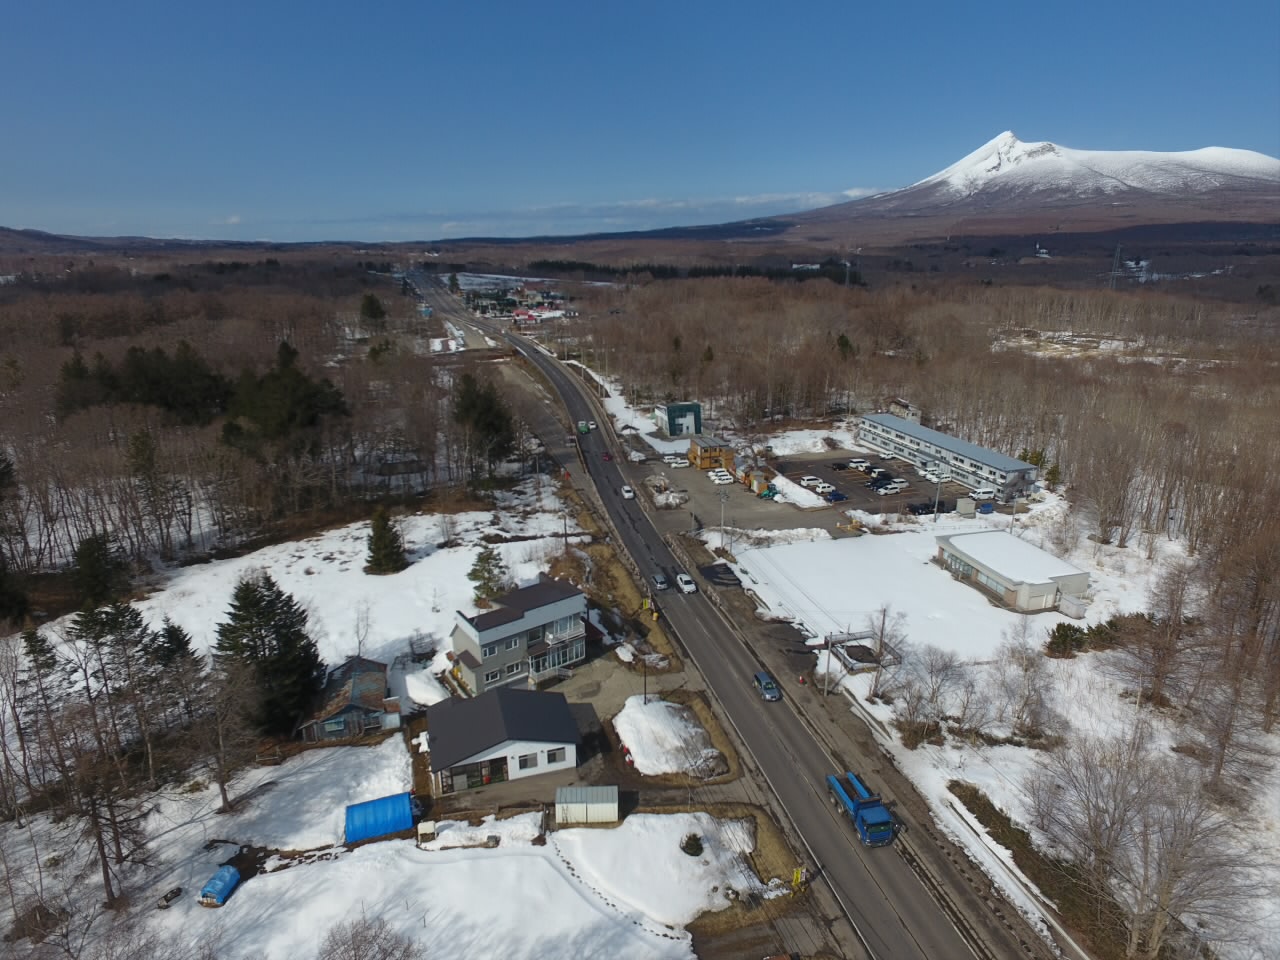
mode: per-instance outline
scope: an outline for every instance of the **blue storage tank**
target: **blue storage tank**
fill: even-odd
[[[229,865],[223,865],[206,884],[200,891],[199,902],[203,906],[218,907],[223,905],[228,897],[238,884],[241,878],[237,869]]]
[[[995,504],[989,501],[980,504],[978,510],[979,514],[992,514],[995,509]]]
[[[411,829],[413,825],[412,795],[407,792],[348,806],[346,810],[345,842],[350,844]]]

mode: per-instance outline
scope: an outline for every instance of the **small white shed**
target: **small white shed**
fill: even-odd
[[[616,823],[619,819],[619,791],[616,785],[602,786],[574,786],[557,788],[555,796],[555,815],[557,826],[579,823]]]

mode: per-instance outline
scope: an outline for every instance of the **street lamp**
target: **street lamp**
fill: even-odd
[[[935,474],[935,490],[934,517],[935,525],[938,521],[939,513],[940,491],[940,487],[942,480],[942,475],[940,466],[938,461],[930,461]]]
[[[727,549],[725,543],[726,539],[724,523],[724,515],[725,505],[730,497],[726,491],[722,490],[719,492],[720,508],[720,533],[721,539],[720,548]]]

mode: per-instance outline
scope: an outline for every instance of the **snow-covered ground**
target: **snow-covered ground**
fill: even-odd
[[[132,867],[126,878],[141,923],[191,944],[215,944],[218,957],[309,958],[330,926],[365,915],[381,917],[394,929],[434,951],[447,942],[454,955],[538,958],[553,955],[673,960],[693,957],[689,935],[679,929],[704,911],[720,910],[747,892],[770,897],[785,889],[778,879],[762,884],[744,859],[754,846],[753,822],[719,821],[705,814],[632,815],[616,828],[568,829],[544,835],[539,813],[500,820],[437,823],[437,837],[419,850],[412,841],[389,840],[349,850],[342,846],[345,805],[410,789],[409,755],[399,735],[377,747],[336,747],[306,751],[278,766],[250,769],[231,784],[235,812],[219,815],[217,787],[204,786],[159,797],[144,826],[150,839],[148,867]],[[19,902],[41,881],[50,900],[92,901],[94,874],[71,876],[80,858],[64,854],[72,840],[68,827],[35,817],[27,831],[13,830],[5,838],[10,865],[40,858],[49,868],[13,876]],[[260,873],[245,880],[220,910],[202,909],[194,898],[205,881],[244,844],[271,850]],[[175,885],[186,891],[166,912],[149,909],[152,898]],[[679,846],[690,833],[702,838],[702,854],[691,858]]]
[[[662,700],[657,696],[632,695],[613,721],[619,739],[629,753],[630,761],[638,772],[647,775],[655,775],[679,773],[696,776],[706,775],[721,761],[721,754],[712,747],[707,733],[688,707]]]
[[[485,536],[530,538],[495,545],[518,584],[532,583],[561,549],[565,518],[551,482],[536,478],[525,481],[513,492],[500,494],[495,510],[444,515],[410,515],[399,521],[410,564],[404,571],[388,576],[365,575],[369,523],[349,524],[300,541],[266,547],[243,557],[174,569],[152,595],[136,604],[155,627],[166,615],[189,632],[198,650],[207,651],[215,644],[217,624],[225,620],[236,583],[245,572],[261,568],[309,610],[309,625],[323,659],[334,666],[356,652],[360,633],[365,634],[360,650],[364,656],[390,663],[408,650],[409,638],[419,636],[436,641],[438,652],[435,663],[407,676],[392,675],[393,692],[427,706],[446,695],[433,676],[448,666],[443,659],[458,609],[469,615],[476,613],[468,574]],[[571,516],[568,521],[571,534],[580,530]]]
[[[849,511],[880,534],[838,539],[821,536],[776,537],[764,532],[726,531],[740,577],[774,615],[790,617],[811,636],[873,628],[879,608],[888,604],[911,647],[933,646],[961,656],[974,676],[983,677],[1000,668],[994,661],[1000,646],[1023,626],[1021,615],[992,606],[978,591],[957,581],[930,560],[936,553],[935,535],[989,529],[1011,530],[1011,517],[989,516],[893,521]],[[880,734],[881,742],[930,803],[936,821],[979,862],[1026,915],[1042,923],[1037,896],[1013,867],[1009,853],[995,844],[945,787],[952,778],[973,783],[1023,826],[1033,822],[1023,785],[1036,766],[1036,751],[1008,746],[973,746],[949,741],[942,747],[926,744],[908,751],[896,736]],[[1184,557],[1180,544],[1161,538],[1120,549],[1070,535],[1069,507],[1061,498],[1048,495],[1012,523],[1013,534],[1056,555],[1055,542],[1075,543],[1061,558],[1091,574],[1086,624],[1098,623],[1120,613],[1148,610],[1149,589],[1167,561]],[[1097,735],[1113,735],[1132,724],[1135,706],[1124,698],[1106,663],[1117,654],[1093,653],[1072,659],[1048,660],[1050,705],[1061,727]],[[1253,831],[1272,849],[1280,852],[1280,782],[1260,791]],[[1260,932],[1260,945],[1226,944],[1219,948],[1222,957],[1280,956],[1280,915],[1247,921]],[[840,669],[840,683],[857,714],[876,718],[886,730],[894,717],[894,707],[866,701],[872,679],[867,675],[845,677]],[[1053,624],[1069,619],[1053,612],[1032,617],[1030,642],[1039,648]],[[719,530],[702,534],[710,546],[719,546]],[[820,674],[826,654],[817,653],[815,668]],[[1280,892],[1280,870],[1272,875]]]

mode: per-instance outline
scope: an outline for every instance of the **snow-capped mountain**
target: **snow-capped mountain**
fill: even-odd
[[[1047,142],[1024,142],[1006,131],[944,170],[902,189],[789,217],[803,230],[813,225],[930,218],[963,223],[966,230],[987,227],[1013,228],[1026,218],[1056,225],[1057,229],[1106,229],[1108,224],[1195,222],[1220,220],[1280,223],[1280,160],[1253,151],[1219,147],[1180,152],[1078,150]]]
[[[1274,189],[1280,182],[1280,160],[1251,151],[1218,147],[1179,152],[1073,150],[1050,142],[1022,142],[1011,132],[1004,132],[948,168],[906,189],[937,187],[956,199],[969,198],[994,189],[1013,192],[1054,193],[1079,198],[1102,197],[1134,190],[1177,196],[1201,194],[1224,188],[1262,186]]]

